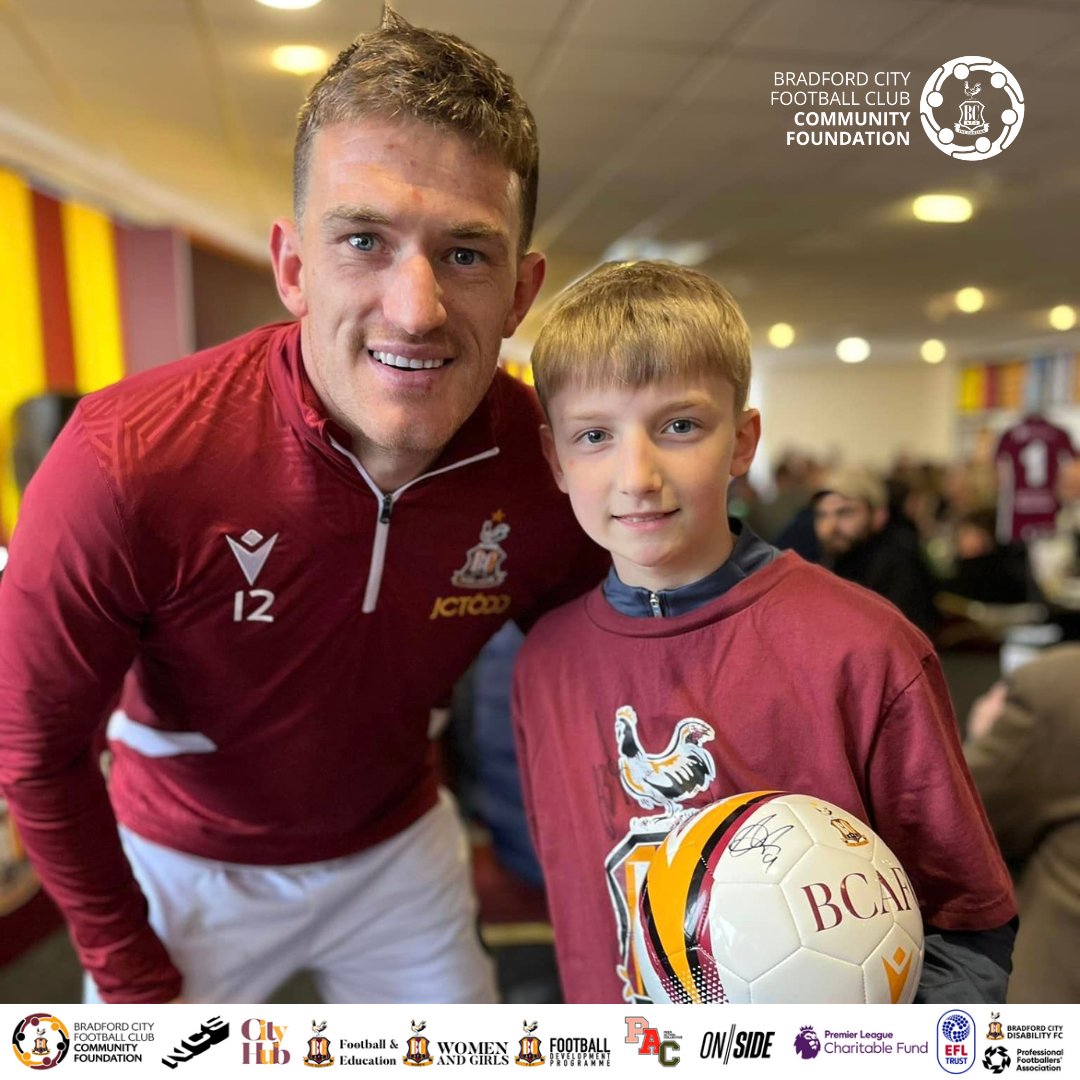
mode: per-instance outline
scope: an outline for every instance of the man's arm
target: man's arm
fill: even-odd
[[[117,494],[108,484],[77,413],[67,425],[29,487],[11,546],[9,565],[0,584],[0,783],[27,851],[45,887],[66,916],[79,955],[105,1001],[160,1002],[177,997],[181,978],[147,921],[147,905],[124,856],[102,774],[92,752],[92,740],[133,659],[147,606],[137,580]]]

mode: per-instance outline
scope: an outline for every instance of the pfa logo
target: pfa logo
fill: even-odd
[[[920,115],[926,135],[938,149],[957,160],[980,161],[1000,154],[1015,140],[1023,123],[1025,104],[1019,84],[1010,71],[998,62],[982,56],[963,56],[949,61],[934,71],[925,84],[920,100]]]
[[[937,1026],[937,1055],[938,1063],[945,1071],[956,1074],[968,1071],[973,1065],[975,1058],[975,1026],[973,1018],[966,1012],[959,1010],[953,1010],[942,1015]]]

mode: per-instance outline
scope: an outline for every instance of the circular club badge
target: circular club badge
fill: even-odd
[[[45,1011],[31,1014],[16,1024],[12,1038],[15,1055],[22,1064],[36,1070],[50,1069],[59,1064],[67,1054],[70,1046],[70,1037],[65,1024],[57,1017]]]
[[[1022,127],[1025,106],[1020,86],[1010,71],[998,62],[982,56],[964,56],[950,60],[935,70],[925,84],[920,100],[920,115],[927,137],[941,151],[957,160],[978,161],[997,156],[1013,142]]]

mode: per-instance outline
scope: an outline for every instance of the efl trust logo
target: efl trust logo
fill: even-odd
[[[657,1028],[650,1026],[646,1018],[642,1016],[628,1016],[624,1018],[628,1029],[624,1043],[638,1045],[638,1056],[654,1055],[662,1066],[671,1067],[678,1065],[681,1060],[680,1051],[680,1036],[668,1031],[660,1032]]]
[[[70,1036],[62,1020],[45,1010],[27,1015],[16,1025],[13,1034],[13,1051],[21,1064],[35,1070],[51,1069],[63,1061],[70,1047]]]
[[[920,115],[926,136],[942,152],[960,161],[979,161],[996,156],[1014,141],[1023,123],[1025,104],[1019,84],[1010,71],[998,62],[983,56],[962,56],[949,61],[936,69],[924,86],[920,100]]]
[[[937,1028],[937,1056],[939,1065],[947,1072],[958,1074],[968,1071],[975,1062],[975,1026],[973,1018],[963,1010],[953,1010],[940,1016]]]

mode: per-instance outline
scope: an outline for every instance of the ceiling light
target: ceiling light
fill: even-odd
[[[946,348],[943,342],[937,339],[928,339],[921,344],[920,351],[921,358],[926,362],[930,364],[936,364],[945,359],[946,353]]]
[[[795,334],[793,327],[788,324],[780,322],[770,327],[768,331],[768,341],[774,348],[781,349],[786,349],[794,342]]]
[[[865,361],[870,355],[870,345],[866,340],[858,337],[852,337],[841,340],[836,347],[836,356],[845,363],[859,363]]]
[[[979,311],[983,308],[985,301],[984,293],[979,289],[974,287],[966,287],[959,290],[955,295],[956,307],[963,313],[974,313]]]
[[[264,6],[276,9],[287,10],[300,10],[313,7],[318,4],[321,0],[257,0],[257,2]]]
[[[1055,330],[1064,331],[1071,329],[1076,325],[1077,319],[1077,314],[1075,309],[1068,305],[1057,305],[1049,313],[1049,323]]]
[[[972,218],[973,208],[971,201],[963,196],[943,194],[929,194],[914,198],[911,208],[916,219],[926,222],[939,223],[955,223],[964,222]]]
[[[323,71],[328,67],[329,57],[325,50],[311,45],[283,45],[274,49],[271,58],[272,65],[278,69],[295,75],[306,75],[319,71]]]

